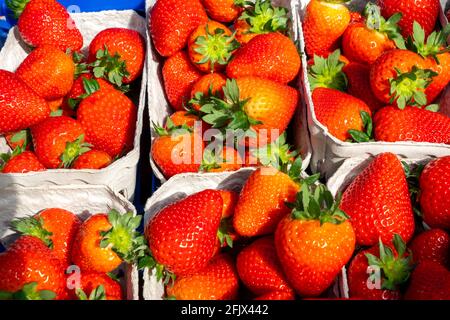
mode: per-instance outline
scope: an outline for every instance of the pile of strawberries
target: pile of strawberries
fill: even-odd
[[[449,114],[439,113],[439,97],[450,81],[450,54],[448,50],[447,41],[450,31],[449,25],[441,31],[436,28],[440,7],[440,0],[378,0],[374,3],[368,2],[362,14],[350,11],[344,1],[312,0],[307,6],[303,24],[307,54],[310,59],[309,76],[316,119],[327,128],[330,134],[342,141],[360,142],[379,141],[389,142],[408,141],[450,144],[450,121]]]
[[[0,268],[2,272],[0,279],[0,299],[39,300],[120,300],[124,298],[124,293],[121,285],[117,280],[121,274],[119,270],[123,263],[136,263],[148,252],[144,237],[136,232],[142,218],[129,213],[120,214],[117,210],[112,210],[107,214],[102,213],[93,215],[83,222],[76,214],[56,207],[42,211],[31,217],[21,218],[11,221],[11,228],[18,232],[19,238],[10,245],[7,251],[0,254]]]
[[[13,152],[1,155],[0,173],[22,173],[62,168],[85,169],[101,169],[108,166],[114,161],[128,153],[133,147],[137,114],[137,108],[126,94],[130,85],[138,79],[143,70],[145,58],[145,41],[137,31],[119,28],[106,29],[97,34],[90,44],[86,59],[80,52],[83,46],[83,37],[64,7],[54,0],[31,0],[24,6],[24,1],[15,0],[8,3],[18,17],[18,29],[24,42],[34,48],[14,73],[0,69],[0,100],[2,104],[0,111],[0,135],[4,135]]]
[[[191,1],[169,0],[158,0],[149,13],[149,28],[155,49],[164,58],[162,72],[167,100],[176,112],[168,118],[164,126],[154,126],[158,136],[153,143],[151,156],[166,178],[184,172],[211,172],[234,171],[243,166],[257,165],[258,161],[253,157],[253,150],[273,142],[285,132],[297,108],[299,97],[298,91],[288,85],[296,79],[301,66],[300,56],[294,43],[288,36],[288,9],[273,6],[270,0],[259,0],[255,2],[228,0],[224,1],[196,0]],[[173,154],[184,155],[184,161],[175,161]],[[231,143],[224,143],[229,134],[233,137]]]

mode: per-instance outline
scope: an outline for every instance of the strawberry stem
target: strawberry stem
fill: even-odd
[[[52,291],[48,290],[37,290],[37,282],[30,282],[32,283],[25,284],[22,289],[16,292],[12,292],[0,291],[0,300],[53,300],[56,298],[56,294]]]
[[[347,88],[348,82],[347,78],[345,74],[342,70],[345,65],[342,61],[339,60],[341,54],[339,49],[336,50],[326,58],[314,55],[314,64],[309,67],[308,74],[308,79],[310,83],[311,90],[318,88],[330,88],[342,91],[345,91]]]
[[[250,27],[249,33],[262,34],[273,32],[280,32],[285,33],[288,29],[288,24],[289,18],[287,9],[283,7],[274,7],[271,2],[271,0],[256,0],[255,4],[247,0],[246,5],[248,6],[242,14],[239,19],[247,22]]]
[[[23,218],[19,218],[12,220],[10,224],[13,230],[17,232],[22,235],[33,236],[43,241],[47,247],[53,249],[53,243],[50,237],[53,235],[53,234],[44,228],[44,222],[42,218],[28,217]]]
[[[81,155],[91,150],[92,145],[88,144],[89,143],[84,142],[84,134],[82,134],[75,140],[71,142],[66,142],[66,147],[63,153],[60,158],[61,162],[60,167],[65,168],[70,168],[77,158]]]
[[[7,6],[12,12],[15,19],[18,19],[22,13],[26,6],[30,1],[31,0],[6,0],[6,4]]]
[[[352,138],[349,142],[355,142],[359,143],[375,141],[373,135],[373,122],[371,117],[368,112],[364,111],[360,111],[360,115],[362,119],[364,128],[364,131],[361,131],[352,129],[348,131]]]

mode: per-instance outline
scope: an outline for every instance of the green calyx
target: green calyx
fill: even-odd
[[[79,300],[107,300],[106,298],[106,294],[105,289],[103,285],[100,285],[93,290],[92,290],[89,296],[87,296],[85,292],[81,289],[76,289],[75,293]]]
[[[9,161],[16,156],[17,156],[24,152],[26,147],[26,145],[21,146],[23,147],[17,147],[12,151],[14,152],[4,153],[0,154],[0,172],[3,171],[4,168]]]
[[[240,44],[235,38],[235,34],[230,36],[226,35],[224,29],[217,28],[211,32],[206,24],[206,36],[201,36],[197,38],[195,43],[197,47],[193,50],[202,55],[203,58],[196,64],[204,64],[210,62],[211,66],[210,67],[211,71],[214,71],[217,64],[222,65],[226,65],[230,60],[232,56],[233,51],[239,48]]]
[[[425,31],[418,22],[414,21],[413,28],[413,36],[408,38],[408,49],[412,50],[422,56],[423,58],[432,57],[439,63],[437,55],[443,53],[450,51],[450,46],[447,46],[447,39],[450,34],[450,25],[447,25],[443,30],[439,31],[435,31],[431,33],[425,41]]]
[[[379,258],[371,254],[366,254],[369,266],[375,267],[379,268],[382,273],[382,289],[391,290],[397,290],[399,286],[403,284],[408,280],[413,267],[411,252],[407,251],[406,245],[402,239],[398,234],[394,235],[393,243],[396,255],[391,248],[384,245],[380,239],[379,244]]]
[[[202,163],[199,169],[200,172],[208,172],[215,169],[220,169],[222,164],[226,162],[226,159],[223,158],[223,148],[218,148],[221,149],[216,151],[216,150],[206,147],[203,153],[203,156]]]
[[[390,103],[396,102],[398,107],[403,110],[407,106],[423,106],[427,104],[427,98],[424,91],[429,86],[432,81],[433,77],[437,76],[437,73],[429,69],[420,69],[415,65],[410,72],[404,73],[397,69],[398,78],[392,79],[394,78],[389,79],[391,100]]]
[[[169,116],[166,121],[166,127],[163,127],[153,122],[152,123],[153,129],[159,137],[166,136],[173,136],[182,135],[188,133],[193,132],[193,129],[186,125],[179,126],[175,126],[171,118]]]
[[[250,28],[249,33],[263,34],[271,32],[286,32],[288,28],[288,24],[289,18],[287,9],[282,7],[274,7],[271,2],[271,0],[256,0],[255,3],[248,1],[245,2],[246,8],[239,19],[244,20],[249,24]]]
[[[340,56],[340,50],[336,50],[326,58],[321,57],[316,55],[314,57],[314,64],[309,67],[308,77],[310,84],[311,90],[318,88],[330,88],[342,91],[345,91],[347,88],[348,82],[347,78],[345,74],[342,70],[345,64],[339,60]]]
[[[397,13],[393,15],[387,20],[384,19],[380,11],[380,7],[370,2],[366,6],[363,13],[366,18],[366,25],[369,29],[377,31],[384,34],[396,44],[397,48],[402,49],[406,49],[405,41],[400,31],[398,24],[402,17],[402,13]]]
[[[91,145],[87,143],[84,142],[84,134],[82,134],[75,140],[71,142],[66,142],[66,147],[63,153],[60,158],[61,161],[60,168],[70,168],[73,164],[76,159],[81,155],[91,150]]]
[[[56,298],[56,294],[52,291],[48,290],[37,290],[37,286],[38,286],[37,282],[30,282],[32,283],[25,284],[22,289],[16,292],[11,293],[11,292],[0,291],[0,300],[53,300]]]
[[[360,111],[360,115],[362,119],[364,128],[364,131],[361,131],[352,129],[347,132],[352,136],[349,142],[363,143],[364,142],[371,142],[375,141],[373,135],[373,122],[371,117],[369,113],[365,111]]]
[[[420,197],[420,188],[419,179],[422,172],[424,168],[424,165],[408,165],[406,162],[402,161],[402,163],[407,181],[412,205],[413,209],[417,216],[421,217],[422,215],[420,208],[419,195]]]
[[[233,240],[231,236],[231,235],[234,230],[231,216],[230,218],[226,218],[222,219],[217,234],[221,247],[225,244],[230,248],[233,248]]]
[[[43,241],[47,247],[53,249],[53,243],[50,237],[53,235],[53,234],[44,228],[44,222],[42,218],[28,217],[20,218],[12,220],[10,224],[13,230],[17,232],[22,235],[33,236]]]
[[[76,98],[70,98],[68,99],[68,103],[69,107],[73,110],[76,110],[82,100],[88,97],[99,90],[100,90],[100,86],[97,80],[95,79],[91,79],[83,78],[82,80],[85,93],[81,95]]]
[[[6,4],[7,6],[12,12],[15,19],[18,19],[22,13],[26,6],[30,1],[31,0],[6,0]]]

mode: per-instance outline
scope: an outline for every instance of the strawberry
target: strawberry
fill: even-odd
[[[215,190],[206,190],[185,198],[166,207],[157,213],[151,221],[145,226],[145,235],[149,244],[150,249],[156,262],[165,268],[166,272],[172,273],[181,277],[194,274],[205,267],[213,256],[215,250],[217,235],[221,218],[223,206],[223,201],[220,192]],[[162,276],[160,271],[157,275]],[[157,269],[161,271],[161,267]]]
[[[64,116],[58,117],[51,117],[32,127],[31,132],[33,139],[33,143],[36,155],[41,163],[48,169],[66,168],[70,168],[74,160],[81,154],[89,151],[89,146],[84,142],[85,132],[82,127],[81,123],[71,118]]]
[[[50,110],[48,105],[44,99],[40,97],[19,78],[14,74],[5,70],[0,70],[0,99],[2,102],[2,108],[0,108],[0,134],[4,134],[9,132],[22,130],[34,125],[50,116]]]
[[[412,258],[406,249],[406,245],[398,235],[395,234],[392,245],[385,246],[381,240],[378,245],[372,247],[357,254],[353,259],[347,272],[349,291],[350,297],[371,300],[399,300],[401,297],[400,286],[407,281],[413,268]],[[376,277],[381,276],[381,278]]]
[[[94,272],[107,273],[112,271],[118,267],[122,262],[135,263],[141,252],[144,244],[144,238],[135,231],[141,223],[141,216],[134,216],[131,212],[121,215],[116,210],[112,210],[107,214],[97,214],[92,216],[82,223],[73,243],[72,254],[72,262],[85,272]]]
[[[234,57],[228,65],[226,71],[229,78],[239,78],[245,76],[255,76],[286,84],[294,79],[297,75],[301,66],[301,62],[299,54],[295,45],[292,40],[280,33],[267,33],[269,34],[257,35],[244,46],[236,51]]]
[[[0,294],[3,299],[10,298],[14,298],[18,295],[21,299],[26,300],[61,299],[65,293],[65,283],[64,268],[59,259],[55,257],[50,249],[38,238],[29,236],[23,236],[13,243],[6,252],[0,253],[0,268],[2,272],[0,279]]]
[[[208,265],[191,275],[177,278],[173,285],[167,287],[167,297],[179,300],[232,300],[237,298],[239,286],[239,279],[232,258],[226,255],[218,255],[212,259]]]
[[[432,228],[439,228],[450,229],[450,202],[449,198],[450,192],[448,185],[449,178],[450,156],[446,156],[432,161],[424,168],[419,180],[421,193],[420,194],[420,205],[424,221]]]
[[[94,149],[106,152],[113,158],[124,155],[133,148],[137,116],[137,109],[133,102],[124,94],[118,90],[100,89],[83,100],[80,104],[77,111],[77,118],[84,129],[86,133],[86,141],[91,144]]]
[[[380,6],[382,15],[387,19],[397,13],[402,13],[402,18],[398,24],[404,37],[407,37],[413,34],[413,22],[416,21],[425,28],[425,31],[428,36],[434,29],[437,21],[440,9],[440,4],[439,0],[417,0],[413,1],[407,0],[377,0],[377,4]]]
[[[234,21],[238,16],[242,10],[240,6],[236,5],[240,1],[230,0],[201,0],[202,3],[205,9],[211,19],[224,23],[229,23]]]
[[[216,249],[218,251],[223,247],[228,247],[232,248],[235,241],[239,239],[239,237],[233,228],[232,223],[232,218],[235,212],[235,208],[239,198],[239,194],[233,191],[225,190],[219,190],[222,197],[223,202],[222,217],[218,233],[218,243]]]
[[[83,154],[78,157],[73,164],[72,168],[77,170],[88,169],[92,169],[97,170],[102,169],[109,166],[113,161],[113,160],[109,154],[103,151],[95,150],[91,150]]]
[[[313,0],[308,3],[303,23],[303,27],[306,49],[306,53],[310,56],[318,55],[321,56],[333,51],[338,47],[338,42],[350,23],[350,12],[344,4],[347,0]]]
[[[0,172],[5,174],[10,173],[24,173],[42,171],[47,170],[32,151],[24,151],[22,152],[20,148],[16,148],[12,154],[0,154],[0,159],[4,161],[3,165],[0,165]]]
[[[288,11],[285,7],[273,6],[271,0],[256,0],[253,6],[248,2],[245,3],[246,7],[235,23],[234,28],[236,32],[236,39],[243,45],[248,43],[253,38],[259,34],[264,34],[272,32],[279,32],[286,33],[288,28],[288,20],[289,22]]]
[[[343,34],[342,45],[344,55],[351,61],[366,64],[372,64],[385,52],[397,48],[406,49],[404,40],[397,25],[398,22],[402,17],[400,13],[394,15],[387,20],[381,16],[379,7],[369,2],[365,9],[366,23],[355,23],[350,25]]]
[[[16,74],[20,78],[39,95],[47,100],[56,100],[61,98],[68,94],[73,84],[75,70],[75,66],[71,58],[66,54],[53,46],[45,45],[37,48],[30,53],[16,70]]]
[[[81,224],[81,222],[75,214],[66,210],[57,208],[52,208],[41,211],[33,217],[21,218],[12,221],[11,224],[15,231],[23,235],[27,235],[36,237],[43,241],[52,251],[55,256],[66,266],[71,265],[71,255],[72,245],[75,237]]]
[[[102,273],[96,273],[94,272],[90,273],[82,272],[80,279],[80,287],[76,289],[74,293],[79,300],[123,300],[123,296],[122,289],[119,282],[116,281],[106,274]]]
[[[23,150],[30,150],[31,141],[31,137],[30,133],[28,129],[24,129],[26,130],[22,130],[14,132],[6,133],[4,137],[9,147],[13,150],[17,148],[19,148]]]
[[[408,190],[408,186],[403,168],[401,163],[395,155],[391,153],[384,153],[375,157],[371,162],[353,181],[347,188],[343,194],[340,207],[344,212],[350,216],[351,222],[354,228],[358,245],[370,246],[376,244],[380,238],[385,243],[391,243],[394,234],[398,234],[407,244],[412,237],[415,229],[414,218]]]
[[[314,105],[314,111],[318,121],[328,129],[329,133],[338,139],[344,141],[351,139],[352,130],[363,131],[365,126],[365,122],[362,113],[363,113],[370,118],[371,112],[368,106],[361,100],[338,90],[326,88],[317,88],[312,93],[312,98]]]
[[[403,111],[393,106],[389,106],[383,108],[376,113],[374,117],[374,134],[377,141],[395,142],[400,141],[409,141],[450,144],[450,117],[439,113],[421,109],[414,107],[406,107]]]
[[[190,105],[194,110],[199,111],[201,107],[197,102],[203,97],[209,97],[213,95],[218,97],[223,98],[223,88],[226,84],[226,77],[219,73],[210,73],[203,76],[197,81],[194,84],[191,90],[191,99],[189,102]]]
[[[143,38],[140,33],[134,30],[122,28],[110,28],[104,30],[97,34],[90,44],[88,61],[93,63],[93,72],[97,78],[104,78],[120,87],[123,83],[127,84],[136,80],[141,74],[144,66],[145,56],[145,43]]]
[[[293,291],[287,281],[283,273],[282,269],[275,250],[274,239],[270,235],[269,237],[260,238],[242,250],[237,257],[237,269],[240,279],[249,290],[256,295],[262,295],[270,293],[274,291],[284,291],[291,292]]]
[[[233,191],[227,190],[219,190],[223,200],[223,205],[222,218],[227,219],[225,218],[229,218],[233,216],[235,212],[235,208],[239,198],[239,194]]]
[[[83,39],[81,33],[65,8],[61,4],[54,0],[7,0],[8,6],[18,19],[18,28],[22,38],[26,43],[34,47],[39,47],[45,45],[52,45],[65,52],[69,49],[72,51],[79,51],[83,45]]]
[[[199,0],[186,1],[182,0],[158,0],[149,13],[149,31],[156,49],[162,56],[167,57],[171,56],[185,47],[190,35],[198,26],[207,22],[208,18],[206,13],[202,5]]]
[[[216,172],[237,171],[242,167],[243,161],[236,149],[232,147],[221,147],[221,150],[211,150],[208,145],[204,151],[202,164],[199,171],[210,172]],[[214,144],[209,145],[214,147]]]
[[[239,45],[230,29],[220,23],[214,21],[210,21],[197,27],[191,35],[188,41],[188,52],[190,60],[199,70],[206,73],[221,71],[230,60],[233,53],[239,46]]]
[[[169,103],[175,110],[182,111],[185,105],[189,99],[192,87],[201,77],[201,74],[196,67],[192,65],[187,55],[184,51],[180,51],[166,60],[162,69],[162,72],[164,83],[165,92]]]
[[[295,292],[293,291],[272,291],[272,292],[261,295],[254,299],[255,300],[267,300],[265,301],[274,300],[295,300]]]
[[[438,263],[431,261],[422,261],[417,267],[412,274],[410,284],[406,292],[405,297],[406,300],[450,300],[450,271]]]
[[[47,102],[51,111],[54,112],[58,111],[62,105],[64,100],[63,98],[58,98],[54,100],[47,100]]]
[[[179,127],[186,126],[193,129],[195,126],[196,122],[201,122],[200,118],[197,115],[189,113],[186,111],[177,111],[170,116],[170,118],[172,122],[175,127]],[[167,124],[166,122],[165,130],[166,129],[168,129]]]
[[[305,183],[297,195],[293,211],[282,219],[275,233],[275,243],[276,251],[287,279],[298,294],[303,297],[312,297],[320,295],[331,285],[343,266],[350,260],[355,248],[355,235],[351,223],[347,220],[347,216],[338,208],[339,204],[333,202],[333,197],[324,185],[312,186]]]
[[[414,238],[408,247],[411,249],[414,260],[417,263],[430,260],[439,263],[444,266],[448,266],[450,262],[450,237],[448,233],[440,229],[432,229],[423,232]]]

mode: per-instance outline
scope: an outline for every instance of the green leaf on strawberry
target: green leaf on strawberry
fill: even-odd
[[[272,32],[286,32],[288,29],[289,16],[288,15],[288,9],[281,7],[274,7],[270,0],[256,0],[256,2],[245,1],[246,8],[239,19],[244,20],[249,24],[250,28],[249,32],[251,33],[262,34]],[[242,1],[237,3],[242,5]]]
[[[348,83],[347,77],[342,70],[345,64],[341,61],[339,59],[341,55],[340,50],[336,50],[326,58],[314,55],[314,64],[309,67],[308,75],[308,79],[310,83],[311,90],[321,87],[326,88],[330,88],[342,91],[346,91]]]

